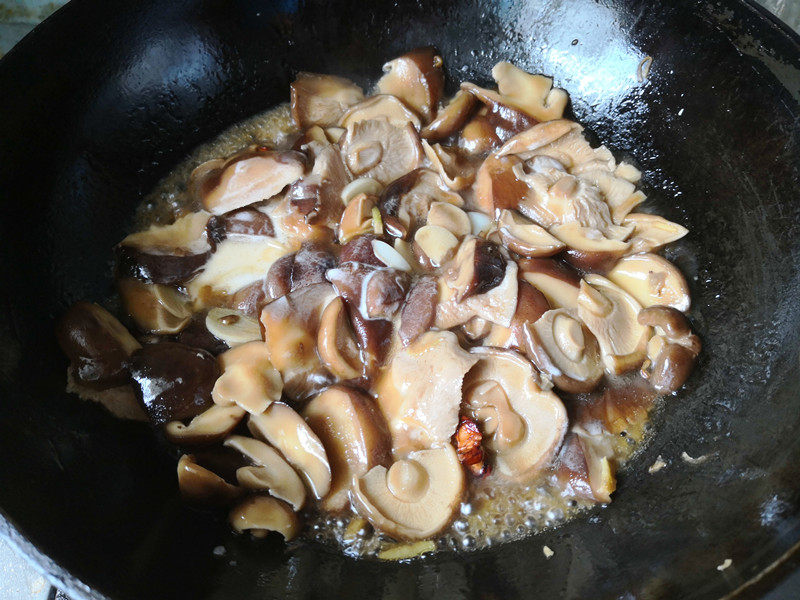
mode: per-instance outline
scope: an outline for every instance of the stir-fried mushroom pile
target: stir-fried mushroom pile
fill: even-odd
[[[635,188],[641,173],[602,146],[591,147],[579,124],[562,118],[568,96],[548,79],[503,62],[493,68],[496,90],[464,82],[454,97],[444,101],[442,60],[428,47],[388,62],[372,96],[340,76],[301,73],[291,86],[291,115],[297,134],[198,165],[187,183],[194,204],[167,225],[155,225],[126,237],[116,248],[118,287],[127,327],[99,305],[79,302],[59,322],[58,339],[69,358],[72,387],[89,395],[103,391],[137,399],[139,410],[183,451],[177,468],[180,490],[189,501],[228,507],[233,528],[260,536],[274,530],[289,540],[301,531],[301,513],[352,511],[385,536],[399,540],[429,540],[446,528],[474,485],[528,482],[550,473],[566,495],[606,503],[615,486],[615,452],[598,433],[625,434],[635,403],[618,403],[612,393],[617,376],[631,372],[653,395],[676,391],[689,375],[701,347],[685,316],[691,299],[682,273],[656,251],[687,234],[687,229],[654,215],[633,212],[646,196]],[[601,402],[577,410],[577,398],[594,390]]]

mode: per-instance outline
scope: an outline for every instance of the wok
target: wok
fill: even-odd
[[[736,597],[754,597],[775,584],[790,568],[773,566],[800,541],[800,125],[800,41],[754,6],[732,1],[532,0],[526,2],[297,0],[74,0],[35,30],[0,62],[0,286],[0,529],[75,598],[519,598],[719,598],[743,586]],[[443,554],[406,564],[351,560],[311,542],[290,546],[231,535],[222,516],[189,509],[178,498],[173,459],[145,426],[124,423],[64,392],[66,364],[53,337],[53,319],[78,299],[101,300],[112,293],[110,249],[130,228],[135,205],[188,151],[235,122],[286,100],[290,81],[298,70],[337,73],[367,84],[385,60],[413,47],[433,43],[441,50],[451,86],[462,79],[484,84],[497,60],[511,60],[530,71],[550,74],[571,93],[573,113],[604,143],[642,167],[649,208],[690,228],[691,234],[668,253],[690,279],[694,301],[692,317],[706,348],[688,385],[654,414],[655,436],[622,474],[613,503],[555,530],[477,553]],[[648,79],[639,82],[636,67],[647,55],[654,58]],[[659,454],[668,465],[656,473],[647,473]],[[692,465],[681,453],[706,460]],[[756,584],[747,583],[772,567]],[[547,560],[542,545],[555,551]]]

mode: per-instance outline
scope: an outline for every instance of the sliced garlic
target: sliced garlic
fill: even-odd
[[[206,327],[213,336],[232,347],[249,342],[262,339],[259,322],[239,311],[225,308],[212,308],[206,316]]]
[[[475,211],[471,211],[467,213],[467,215],[470,221],[471,227],[471,233],[474,235],[480,235],[489,229],[492,221],[490,217],[483,213]]]
[[[388,267],[402,271],[411,272],[411,267],[409,263],[400,252],[385,242],[380,240],[372,240],[372,246],[373,252],[378,260]]]
[[[382,192],[383,186],[376,180],[369,177],[363,177],[354,180],[346,185],[342,190],[341,195],[341,199],[345,205],[349,204],[350,200],[359,194],[378,195]]]

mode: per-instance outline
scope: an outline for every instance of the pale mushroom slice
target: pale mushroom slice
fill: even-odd
[[[384,74],[377,84],[377,89],[383,94],[391,94],[402,100],[424,118],[426,122],[435,117],[444,84],[444,76],[442,68],[442,59],[431,46],[413,50],[383,65]]]
[[[187,425],[180,421],[172,421],[167,423],[164,429],[165,435],[170,442],[180,446],[187,446],[206,445],[222,440],[239,424],[247,412],[238,406],[224,406],[214,405],[199,415],[194,417]]]
[[[475,178],[475,170],[473,166],[468,163],[461,160],[458,155],[436,143],[432,145],[426,140],[421,140],[422,147],[427,158],[450,190],[459,191],[463,190],[472,184]]]
[[[370,177],[385,185],[417,168],[422,161],[422,150],[417,132],[411,124],[400,127],[393,126],[386,118],[378,118],[353,123],[347,128],[346,132],[339,142],[346,165],[354,177]]]
[[[282,455],[298,472],[305,482],[309,490],[316,499],[324,498],[329,493],[331,482],[331,468],[326,452],[320,440],[298,413],[282,402],[273,402],[262,415],[250,415],[247,426],[254,436],[267,442],[278,450]]]
[[[305,487],[299,475],[276,450],[263,442],[252,438],[238,435],[234,435],[225,440],[224,446],[235,450],[250,461],[250,465],[239,467],[236,472],[237,481],[241,487],[250,490],[267,491],[273,496],[290,504],[295,511],[300,510],[305,503],[306,497]]]
[[[478,360],[464,379],[464,406],[467,415],[478,423],[485,440],[485,447],[492,457],[496,472],[509,479],[520,481],[530,480],[552,461],[566,432],[567,424],[566,410],[558,397],[552,391],[543,391],[538,384],[538,379],[531,363],[515,352],[485,347],[476,347],[471,350],[471,355]]]
[[[284,384],[284,392],[291,400],[298,400],[310,397],[334,381],[334,377],[323,364],[317,351],[317,341],[322,312],[329,303],[336,295],[334,288],[328,283],[319,283],[300,288],[266,305],[262,311],[260,320],[264,329],[264,339],[269,351],[269,360],[281,374]]]
[[[599,189],[611,210],[612,218],[615,223],[622,223],[625,218],[633,209],[644,201],[646,197],[644,193],[635,189],[635,184],[604,169],[581,170],[581,177],[589,181]]]
[[[508,155],[518,155],[530,159],[536,151],[549,146],[566,135],[574,131],[582,131],[582,127],[578,123],[564,119],[558,119],[540,123],[510,139],[495,153],[499,158]]]
[[[436,118],[420,132],[422,137],[432,142],[445,139],[453,135],[465,125],[476,103],[476,97],[467,91],[463,90],[459,90],[456,94],[438,114]]]
[[[553,236],[543,228],[518,214],[514,210],[502,209],[498,219],[498,229],[500,237],[506,247],[520,255],[528,257],[547,257],[558,253],[565,248],[564,242]]]
[[[576,271],[558,261],[547,258],[533,258],[518,261],[522,278],[543,293],[552,307],[556,308],[577,309],[577,302],[580,289],[580,277]]]
[[[429,538],[443,530],[452,519],[464,493],[465,478],[455,450],[451,445],[447,444],[440,447],[412,452],[387,468],[380,465],[373,468],[358,480],[351,497],[357,512],[366,519],[377,529],[397,539],[406,540],[417,540]]]
[[[386,94],[378,94],[367,99],[354,106],[345,113],[339,122],[340,127],[347,128],[352,124],[362,121],[384,117],[394,126],[402,127],[410,122],[418,131],[421,125],[419,117],[395,96]]]
[[[269,347],[259,340],[238,346],[221,354],[218,358],[222,373],[215,383],[212,392],[214,403],[220,406],[232,406],[236,405],[252,414],[260,414],[273,402],[280,399],[283,389],[281,375],[269,360]]]
[[[448,190],[436,172],[426,168],[419,168],[391,182],[382,192],[379,207],[383,216],[394,218],[398,220],[406,232],[410,232],[425,224],[428,213],[433,202],[438,201],[448,203],[460,207],[464,206],[464,200],[460,195]],[[400,237],[406,237],[404,232]]]
[[[458,238],[462,238],[468,235],[472,232],[472,225],[469,217],[466,212],[457,206],[446,202],[435,201],[431,204],[427,219],[427,224],[443,227],[449,231]]]
[[[589,331],[577,317],[574,310],[556,309],[545,312],[537,321],[525,325],[525,343],[528,356],[539,370],[550,376],[556,387],[567,392],[576,393],[591,391],[597,386],[603,375],[603,368],[597,342]]]
[[[258,146],[253,146],[224,160],[216,159],[199,165],[191,174],[189,185],[190,191],[206,210],[216,215],[220,215],[271,198],[302,177],[306,167],[304,155],[293,151],[281,152]]]
[[[647,253],[629,255],[620,259],[607,275],[608,279],[633,296],[643,307],[658,306],[667,306],[685,312],[690,308],[690,294],[687,283],[679,269],[666,259],[658,255]]]
[[[292,119],[299,129],[304,129],[317,124],[322,127],[328,127],[336,125],[343,114],[349,108],[364,99],[362,90],[352,82],[344,78],[335,76],[301,72],[290,86],[291,106]]]
[[[258,538],[263,538],[270,532],[280,533],[286,541],[291,540],[299,534],[301,526],[297,516],[288,505],[281,501],[266,495],[257,495],[246,499],[232,509],[229,515],[229,520],[234,530],[240,532],[249,531],[252,536]]]
[[[204,211],[198,211],[179,218],[169,225],[152,225],[147,229],[129,235],[120,242],[116,248],[118,276],[128,276],[147,283],[169,285],[180,284],[190,279],[202,270],[213,250],[207,232],[207,226],[211,215]]]
[[[180,332],[191,320],[192,314],[188,299],[175,288],[158,284],[147,284],[132,278],[119,279],[117,285],[124,308],[141,330],[148,333],[163,334],[174,334]]]
[[[289,212],[279,224],[284,235],[288,220],[303,220],[305,224],[321,230],[325,227],[334,227],[342,214],[343,206],[341,200],[342,191],[351,180],[338,147],[327,142],[312,141],[302,147],[313,160],[311,173],[293,183],[287,191],[284,201]]]
[[[482,345],[513,349],[524,352],[525,347],[525,328],[529,323],[533,323],[549,310],[550,306],[545,296],[533,286],[524,280],[518,280],[517,305],[509,326],[504,326],[493,323],[486,323],[490,325],[488,333],[484,339]],[[472,327],[462,326],[469,337],[480,335],[481,331],[480,323],[474,323]],[[484,321],[479,317],[475,317],[479,320]]]
[[[461,348],[454,333],[445,331],[428,331],[394,355],[388,365],[380,374],[376,382],[377,402],[388,424],[392,437],[395,457],[406,451],[448,442],[456,430],[461,399],[461,385],[464,375],[477,360]]]
[[[609,238],[601,231],[592,227],[586,227],[576,222],[571,222],[554,226],[549,229],[550,233],[567,247],[566,256],[567,261],[579,268],[587,270],[606,270],[616,263],[625,253],[629,247],[629,243],[618,239]]]
[[[517,277],[518,267],[516,263],[509,261],[506,265],[502,280],[494,287],[483,293],[474,294],[461,301],[457,299],[457,288],[451,287],[444,276],[439,278],[439,302],[436,307],[435,326],[441,329],[449,329],[468,322],[475,316],[504,327],[510,327],[518,304],[518,293],[519,285]]]
[[[360,350],[344,302],[341,297],[337,296],[330,301],[322,313],[317,339],[317,350],[322,363],[337,377],[341,380],[353,379],[360,376],[364,365],[360,355]]]
[[[637,319],[641,306],[633,297],[608,279],[596,274],[588,274],[581,282],[581,287],[578,299],[578,315],[598,341],[605,370],[612,374],[620,374],[637,368],[645,358],[647,342],[650,336],[650,328],[639,323]]]
[[[341,386],[332,386],[310,401],[302,413],[308,424],[321,440],[331,463],[332,478],[330,492],[321,503],[322,509],[332,512],[344,509],[349,501],[348,493],[357,480],[375,466],[390,464],[391,438],[385,422],[372,399],[358,389]]]
[[[626,216],[622,222],[622,226],[633,226],[633,231],[629,239],[630,246],[629,253],[652,252],[661,248],[667,244],[682,238],[690,232],[685,227],[656,215],[640,213],[631,213]]]
[[[492,76],[497,83],[499,92],[508,104],[525,112],[539,121],[548,121],[561,118],[568,101],[568,95],[563,89],[553,88],[553,79],[540,75],[533,75],[528,73],[508,62],[503,61],[496,64],[492,70]]]

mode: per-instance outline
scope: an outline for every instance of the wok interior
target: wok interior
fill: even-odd
[[[779,79],[798,82],[799,48],[747,8],[691,9],[675,3],[655,3],[645,14],[635,3],[582,0],[493,5],[475,1],[371,5],[368,11],[359,2],[135,3],[121,9],[91,0],[68,5],[0,63],[0,87],[7,90],[0,113],[0,174],[4,213],[0,226],[0,268],[5,286],[0,332],[0,510],[35,547],[76,576],[110,597],[348,597],[365,593],[404,598],[412,588],[419,596],[614,597],[628,591],[640,597],[716,597],[738,586],[775,560],[800,537],[798,350],[799,158],[796,99]],[[667,255],[688,277],[694,301],[692,317],[706,349],[689,384],[656,415],[652,444],[623,472],[613,505],[551,532],[469,556],[446,554],[407,565],[354,561],[307,543],[284,551],[280,543],[232,537],[222,519],[184,507],[177,494],[173,459],[147,428],[124,423],[63,393],[65,366],[52,334],[52,319],[78,298],[100,300],[111,294],[109,248],[127,232],[138,200],[192,148],[238,120],[281,102],[296,70],[337,73],[364,84],[388,57],[429,42],[439,46],[451,81],[467,79],[484,85],[494,62],[510,59],[529,71],[548,74],[571,93],[574,114],[607,145],[642,167],[649,207],[693,232]],[[755,53],[745,35],[756,35],[769,60],[737,53],[735,45]],[[637,67],[648,54],[654,59],[648,80],[637,81]],[[709,456],[700,466],[681,460],[681,453]],[[646,471],[660,454],[668,466],[654,475]],[[715,569],[728,557],[734,567],[723,573]],[[556,553],[548,561],[541,550],[545,544]]]

